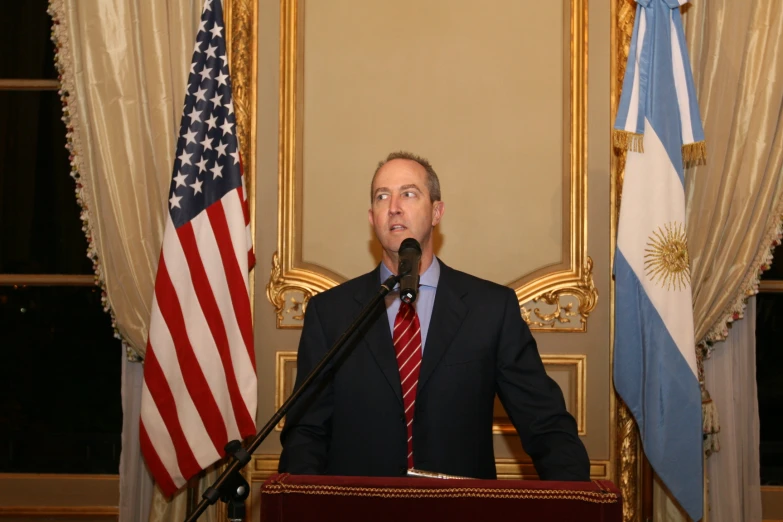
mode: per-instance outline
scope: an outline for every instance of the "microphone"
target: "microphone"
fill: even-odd
[[[403,302],[410,304],[414,302],[417,296],[419,280],[419,267],[422,253],[419,242],[413,238],[407,238],[401,242],[398,254],[399,255],[398,274],[400,277],[400,297]]]

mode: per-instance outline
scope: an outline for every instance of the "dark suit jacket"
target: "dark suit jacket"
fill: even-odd
[[[441,261],[441,272],[420,371],[413,426],[414,465],[417,469],[469,477],[491,479],[496,477],[492,432],[494,399],[497,392],[542,480],[589,480],[589,461],[572,416],[566,411],[561,389],[546,374],[535,343],[521,315],[515,293],[510,289],[449,268]],[[319,386],[288,413],[281,439],[283,449],[278,470],[289,473],[377,476],[392,476],[406,473],[407,437],[399,373],[385,306],[380,305],[365,330],[336,357]],[[298,353],[297,387],[380,288],[379,268],[312,298],[308,305]]]

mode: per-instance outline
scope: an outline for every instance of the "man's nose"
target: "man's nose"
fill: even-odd
[[[392,196],[390,201],[389,210],[389,215],[397,215],[402,213],[402,208],[400,204],[400,197]]]

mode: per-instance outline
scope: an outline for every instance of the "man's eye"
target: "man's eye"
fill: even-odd
[[[379,194],[376,196],[376,200],[378,201],[383,200],[388,198],[388,194]]]
[[[407,191],[403,193],[404,198],[405,197],[414,197],[416,196],[415,192],[411,191]]]

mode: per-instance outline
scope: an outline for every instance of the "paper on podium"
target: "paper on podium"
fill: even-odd
[[[407,471],[407,476],[412,477],[423,477],[427,478],[448,479],[469,479],[469,477],[457,476],[440,473],[421,470],[418,470],[414,468],[409,468]]]

